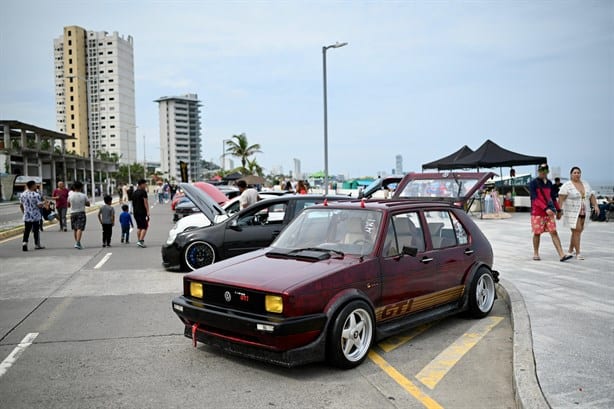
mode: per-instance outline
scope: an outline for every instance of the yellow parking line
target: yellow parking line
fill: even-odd
[[[399,347],[408,342],[428,329],[434,324],[432,323],[428,324],[425,324],[414,329],[410,334],[403,336],[394,336],[389,338],[384,341],[380,342],[378,345],[383,351],[387,353]]]
[[[495,326],[504,319],[501,317],[497,317],[493,316],[482,319],[472,326],[471,329],[460,337],[451,345],[443,351],[417,374],[416,378],[426,386],[432,390],[458,361],[472,348]]]
[[[418,387],[408,379],[400,373],[379,355],[371,350],[368,355],[371,360],[377,365],[389,376],[409,393],[428,409],[443,409],[442,406],[430,397],[422,392],[419,387]]]

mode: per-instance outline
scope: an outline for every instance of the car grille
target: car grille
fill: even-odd
[[[205,284],[204,289],[204,299],[206,303],[222,307],[228,308],[260,314],[265,313],[265,294],[258,292],[237,288],[218,285]]]

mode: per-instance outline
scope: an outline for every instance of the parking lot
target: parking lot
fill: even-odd
[[[160,265],[160,248],[172,224],[169,205],[156,205],[152,210],[152,224],[145,249],[117,244],[106,250],[99,246],[101,229],[90,215],[82,252],[72,249],[72,234],[57,232],[55,226],[47,228],[43,236],[44,250],[21,254],[19,238],[0,242],[2,265],[0,269],[0,358],[3,362],[0,378],[1,405],[12,408],[177,407],[330,408],[354,407],[369,408],[515,408],[512,375],[512,331],[509,311],[503,301],[497,301],[491,315],[481,320],[452,317],[385,340],[370,350],[368,361],[354,370],[342,371],[320,364],[287,369],[231,356],[201,344],[195,350],[190,340],[182,335],[182,325],[171,310],[170,299],[181,291],[182,274],[164,271]],[[29,335],[32,342],[19,345]]]

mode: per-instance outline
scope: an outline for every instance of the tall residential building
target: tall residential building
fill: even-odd
[[[403,175],[403,160],[402,155],[396,155],[395,160],[395,172],[392,173],[398,175]]]
[[[54,39],[55,86],[56,92],[56,127],[59,132],[75,136],[76,139],[68,142],[67,149],[83,156],[90,156],[90,150],[96,157],[99,152],[114,153],[118,155],[121,163],[134,163],[136,159],[135,90],[134,79],[133,40],[131,36],[125,38],[117,33],[87,31],[79,26],[68,26],[61,37]]]
[[[301,163],[300,159],[295,158],[293,159],[294,165],[294,178],[298,179],[302,179],[303,177],[301,170]]]
[[[189,181],[201,179],[201,130],[200,109],[201,103],[198,99],[197,94],[188,94],[183,96],[169,97],[162,97],[155,101],[159,104],[160,144],[160,159],[162,172],[170,179],[181,180],[180,161],[187,163]]]

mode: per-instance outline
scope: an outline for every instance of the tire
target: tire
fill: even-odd
[[[373,341],[374,327],[374,321],[372,312],[368,304],[361,300],[354,300],[344,306],[334,319],[327,338],[327,359],[330,364],[339,368],[346,369],[354,368],[359,365],[366,359],[369,350]]]
[[[492,309],[496,298],[496,293],[495,284],[491,271],[485,268],[480,268],[477,272],[473,279],[468,296],[468,315],[475,318],[482,318],[488,315]]]
[[[215,251],[209,243],[202,241],[196,241],[189,244],[184,251],[183,262],[184,267],[189,270],[194,270],[212,264],[216,261]]]

